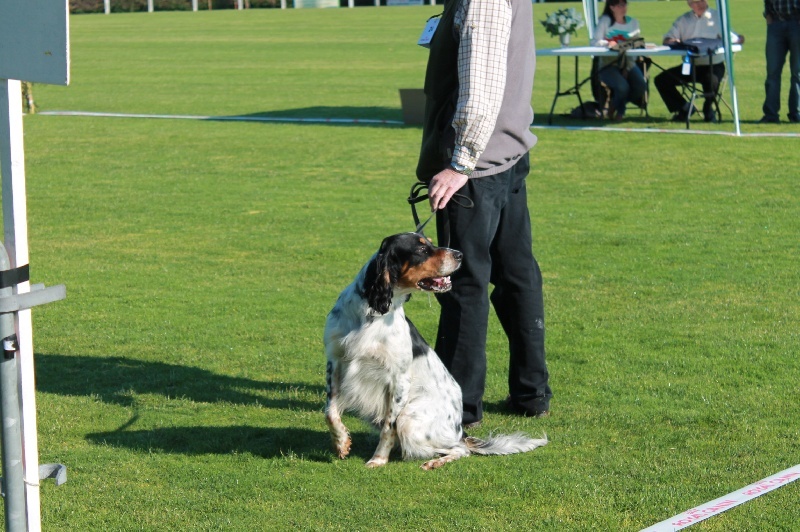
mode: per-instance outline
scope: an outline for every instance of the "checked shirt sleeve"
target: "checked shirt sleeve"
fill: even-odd
[[[510,35],[512,12],[510,0],[463,0],[455,16],[455,25],[460,34],[458,59],[459,94],[453,122],[456,135],[456,143],[452,162],[474,169],[493,132],[503,99],[507,72],[507,51]]]

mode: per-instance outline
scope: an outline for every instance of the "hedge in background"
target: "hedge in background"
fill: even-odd
[[[104,13],[104,0],[69,0],[70,12],[74,14],[87,13]],[[111,0],[111,12],[140,12],[147,11],[147,0]],[[153,6],[155,11],[168,11],[191,10],[192,6],[191,0],[153,0]],[[198,0],[198,9],[202,10],[215,9],[233,9],[237,7],[237,0]],[[245,7],[256,8],[267,8],[280,7],[280,0],[245,0]],[[291,0],[288,1],[291,6]]]

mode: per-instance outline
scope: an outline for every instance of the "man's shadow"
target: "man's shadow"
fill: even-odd
[[[270,408],[318,411],[323,407],[320,403],[292,396],[291,391],[301,389],[315,395],[322,395],[325,388],[321,385],[286,382],[275,383],[215,374],[202,368],[158,362],[144,361],[121,357],[104,357],[72,356],[53,354],[35,354],[37,386],[38,391],[67,396],[90,396],[99,398],[102,402],[123,406],[131,406],[135,394],[160,394],[168,398],[183,397],[195,402],[226,402],[239,405],[259,404]],[[276,392],[277,398],[267,398],[262,395],[266,392]]]
[[[299,124],[339,126],[344,127],[365,127],[384,128],[413,127],[404,124],[400,108],[342,106],[336,107],[320,106],[300,108],[259,112],[242,115],[212,117],[208,120],[225,121],[246,121],[270,123],[281,122]]]

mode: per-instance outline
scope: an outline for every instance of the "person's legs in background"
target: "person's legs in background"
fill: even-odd
[[[627,101],[643,109],[645,105],[645,97],[647,90],[647,82],[641,69],[640,69],[638,65],[628,71],[627,79],[630,89]]]
[[[789,27],[788,22],[776,20],[767,25],[767,34],[765,51],[766,62],[765,100],[762,107],[763,115],[762,122],[772,122],[776,123],[780,121],[779,115],[780,105],[781,79],[782,72],[788,50],[788,38],[786,34]]]
[[[696,77],[701,83],[703,90],[703,95],[705,100],[703,108],[704,118],[705,122],[716,122],[718,118],[716,115],[716,99],[718,95],[720,80],[724,77],[725,71],[724,63],[719,63],[714,65],[697,67]]]
[[[656,76],[654,81],[657,89],[669,112],[674,114],[673,120],[682,121],[686,121],[686,107],[687,103],[678,89],[681,84],[681,67],[677,66],[666,70],[660,73]]]
[[[800,122],[800,20],[795,20],[786,22],[789,28],[788,33],[788,42],[790,69],[790,76],[789,96],[788,103],[789,107],[788,112],[788,117],[790,121],[796,123]]]
[[[609,110],[609,118],[620,119],[625,116],[625,105],[627,102],[630,89],[627,79],[622,74],[616,65],[609,65],[599,71],[598,74],[599,79],[612,91],[611,110]]]

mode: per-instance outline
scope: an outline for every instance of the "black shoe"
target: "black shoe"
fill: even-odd
[[[549,400],[543,398],[534,400],[532,408],[520,405],[509,396],[505,399],[504,404],[505,408],[515,413],[528,417],[541,418],[550,416],[549,405]]]
[[[672,122],[684,123],[687,121],[688,117],[686,112],[685,111],[681,111],[679,112],[674,114],[671,119]]]
[[[757,122],[760,124],[776,124],[780,123],[780,119],[776,117],[772,117],[764,116]]]
[[[717,123],[718,119],[716,113],[713,109],[709,109],[709,110],[704,111],[704,121],[708,123]]]
[[[694,115],[699,113],[699,109],[694,105],[693,104],[690,108],[689,102],[685,102],[681,111],[681,113],[685,116],[689,115],[688,116],[690,117]]]
[[[800,123],[800,116],[789,115],[788,118],[789,118],[789,122],[794,123]]]

